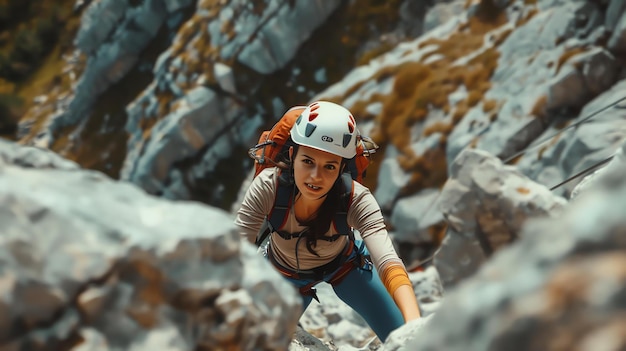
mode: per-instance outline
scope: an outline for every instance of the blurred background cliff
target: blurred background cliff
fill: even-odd
[[[0,345],[9,349],[60,350],[132,348],[166,344],[175,349],[296,349],[292,327],[298,314],[298,299],[247,246],[233,239],[232,215],[251,175],[252,162],[246,150],[256,143],[260,131],[271,126],[289,107],[323,99],[343,104],[353,112],[362,131],[380,145],[365,180],[380,203],[395,244],[410,271],[425,315],[451,330],[411,346],[411,350],[449,342],[447,349],[484,350],[521,335],[533,340],[538,323],[514,324],[499,335],[498,313],[518,316],[496,301],[511,301],[554,288],[551,273],[572,255],[601,251],[596,246],[570,251],[551,251],[556,258],[547,265],[537,235],[527,235],[529,219],[554,219],[553,227],[536,224],[538,233],[556,232],[568,239],[576,219],[588,216],[581,206],[570,210],[569,201],[582,177],[612,161],[626,135],[626,0],[62,0],[54,1],[0,0],[0,225],[2,278],[0,306]],[[300,323],[332,349],[341,343],[364,349],[383,348],[358,318],[335,301],[313,306]],[[623,329],[624,293],[603,299],[614,313],[599,322],[589,318],[571,327],[555,346],[528,343],[555,350],[582,342],[585,334],[573,332],[582,326],[603,325],[616,332]],[[616,225],[598,231],[596,239],[622,254],[598,265],[622,262],[624,241],[615,235],[625,230],[616,214]],[[523,272],[522,266],[542,263],[542,271],[518,279],[529,284],[514,291],[503,290],[508,272]],[[485,295],[494,303],[479,311],[461,302]],[[626,208],[614,197],[600,203],[606,211]],[[455,318],[444,308],[438,321],[436,311],[448,303],[468,318]],[[475,276],[484,264],[496,264],[500,272]],[[464,298],[443,298],[444,292],[464,291]],[[483,333],[464,333],[478,319]],[[471,290],[473,278],[493,290]],[[623,271],[604,278],[624,284]],[[606,180],[620,192],[615,180]]]

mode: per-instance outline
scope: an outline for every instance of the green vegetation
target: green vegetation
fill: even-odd
[[[47,54],[51,52],[62,35],[64,24],[72,14],[72,1],[1,0],[0,1],[0,77],[13,82],[18,82],[24,79],[35,70]],[[65,45],[71,45],[71,37],[65,37]]]
[[[34,97],[46,91],[46,87],[35,76],[42,74],[50,79],[49,73],[40,69],[49,58],[51,54],[65,51],[71,46],[74,33],[79,23],[77,16],[72,10],[74,4],[73,0],[46,1],[28,0],[0,0],[0,88],[2,96],[0,100],[0,118],[4,124],[15,126],[18,120]],[[8,138],[14,137],[10,132],[1,136]],[[3,126],[3,130],[11,131],[12,127]],[[56,69],[60,68],[58,64],[53,64]]]

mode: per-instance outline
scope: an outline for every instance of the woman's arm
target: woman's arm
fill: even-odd
[[[406,322],[421,317],[416,296],[404,265],[398,255],[388,234],[380,208],[372,194],[366,188],[356,185],[352,204],[348,212],[349,224],[353,226],[358,230],[366,245],[383,284],[401,311]],[[356,191],[358,186],[360,190]]]
[[[416,297],[413,289],[411,285],[402,285],[396,289],[393,295],[394,300],[398,306],[404,318],[405,322],[420,318],[421,316]]]
[[[381,280],[399,308],[406,322],[420,317],[420,313],[417,300],[410,280],[403,264],[394,264],[392,265],[387,265],[381,273]]]
[[[275,195],[276,179],[276,171],[273,167],[264,170],[258,175],[254,179],[247,190],[243,200],[241,206],[237,212],[234,223],[239,227],[241,237],[251,243],[255,243],[256,237],[273,205]]]

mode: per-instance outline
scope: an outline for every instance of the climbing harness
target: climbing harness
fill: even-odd
[[[370,271],[373,269],[373,265],[369,257],[361,254],[359,249],[353,240],[349,240],[341,254],[328,263],[312,269],[304,270],[294,270],[283,266],[275,259],[271,245],[267,249],[267,257],[274,267],[284,276],[291,279],[302,280],[309,280],[310,282],[299,288],[300,293],[305,296],[310,296],[319,302],[316,292],[315,285],[323,281],[335,286],[341,283],[343,280],[353,269],[358,268]]]

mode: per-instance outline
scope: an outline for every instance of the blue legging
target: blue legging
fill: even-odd
[[[381,281],[376,270],[372,268],[362,268],[353,269],[337,286],[332,287],[339,298],[357,312],[368,324],[376,334],[380,340],[384,342],[387,337],[391,332],[404,324],[404,320],[399,309]],[[354,250],[352,255],[356,256],[357,252],[362,255],[369,255],[368,251],[362,241],[357,240],[354,247],[359,250]],[[305,286],[313,281],[309,280],[286,278],[298,288]],[[308,307],[312,300],[312,296],[303,296],[303,312]],[[324,277],[323,281],[329,281],[333,275],[332,273]]]

